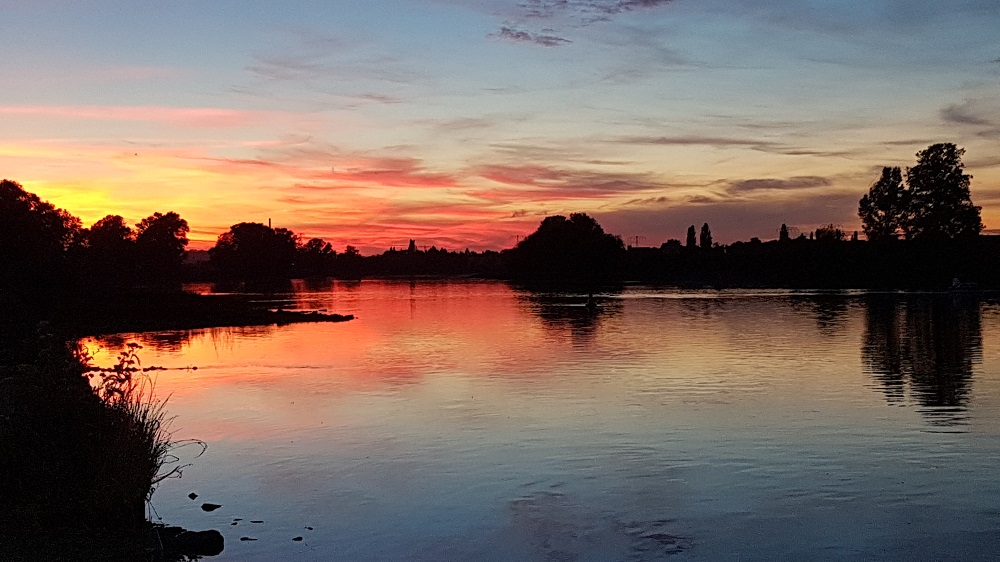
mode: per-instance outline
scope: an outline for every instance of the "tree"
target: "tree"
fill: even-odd
[[[287,278],[290,273],[298,251],[297,236],[289,230],[282,228],[275,229],[260,223],[243,222],[231,226],[229,230],[219,236],[216,245],[208,251],[211,261],[224,275],[242,280],[253,280]]]
[[[980,213],[981,208],[972,204],[970,193],[970,175],[964,173],[964,167],[961,158],[965,151],[952,143],[937,143],[917,153],[918,164],[906,171],[909,196],[908,215],[904,228],[908,238],[952,238],[978,235],[983,229]]]
[[[336,253],[331,244],[320,238],[312,238],[297,249],[296,270],[305,277],[328,276],[332,274],[335,264]]]
[[[817,241],[828,242],[838,242],[843,241],[846,235],[842,229],[833,224],[828,224],[828,225],[820,227],[815,230],[815,238]]]
[[[83,236],[85,246],[79,254],[82,261],[82,270],[86,276],[106,284],[114,285],[131,281],[135,273],[135,234],[120,215],[107,215],[85,231]]]
[[[788,228],[786,224],[783,222],[779,230],[779,242],[786,242],[790,240]]]
[[[338,255],[336,260],[337,266],[337,276],[341,278],[354,279],[361,279],[362,267],[364,259],[361,255],[359,250],[354,245],[347,245],[342,253]]]
[[[711,231],[709,227],[708,223],[704,223],[700,230],[699,237],[699,244],[701,248],[707,250],[712,248],[713,241]]]
[[[116,215],[108,215],[94,223],[87,232],[86,238],[86,242],[89,247],[105,247],[116,249],[134,241],[136,235],[127,224],[123,217]]]
[[[157,212],[143,219],[137,226],[136,241],[136,248],[138,259],[143,275],[154,279],[173,278],[177,276],[184,259],[184,253],[188,242],[187,235],[190,229],[186,221],[175,212],[163,214]]]
[[[696,239],[696,231],[694,225],[690,225],[687,231],[685,247],[693,249],[697,246]]]
[[[573,213],[569,218],[559,215],[547,217],[541,222],[537,230],[520,242],[512,251],[512,266],[514,277],[526,281],[567,283],[589,285],[619,281],[622,274],[625,255],[624,244],[620,237],[606,233],[594,219],[584,213]]]
[[[880,178],[869,188],[869,192],[860,199],[859,204],[858,214],[862,221],[862,226],[867,238],[873,241],[896,239],[899,232],[903,231],[908,221],[907,217],[909,210],[909,194],[903,185],[901,172],[899,167],[884,167]]]
[[[0,281],[18,284],[32,283],[44,279],[53,279],[60,275],[66,251],[79,241],[81,229],[79,219],[41,199],[36,195],[25,191],[19,183],[5,179],[0,182],[0,265]]]

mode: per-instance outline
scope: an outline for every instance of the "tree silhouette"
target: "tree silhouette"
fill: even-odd
[[[188,223],[175,212],[163,214],[157,212],[143,219],[137,226],[136,247],[139,262],[144,276],[155,279],[171,279],[177,277],[184,258],[185,247],[188,243],[187,235],[189,231]]]
[[[329,243],[320,238],[312,238],[298,248],[296,262],[296,270],[305,277],[315,277],[332,275],[335,265],[336,252]]]
[[[685,246],[692,249],[697,247],[696,234],[695,225],[690,225],[687,231],[686,237],[686,241]]]
[[[625,252],[624,245],[620,237],[605,233],[602,227],[591,217],[582,213],[573,213],[569,218],[559,215],[547,217],[542,221],[537,230],[519,243],[512,252],[512,267],[515,278],[526,281],[560,282],[586,284],[594,284],[618,281],[622,274]]]
[[[289,230],[282,228],[275,229],[260,223],[251,223],[246,222],[232,225],[228,231],[220,235],[215,246],[209,250],[210,260],[226,276],[243,280],[255,280],[288,277],[295,260],[297,249],[297,237]]]
[[[909,238],[950,238],[979,235],[983,228],[980,213],[981,208],[972,204],[970,194],[970,175],[964,173],[964,167],[961,158],[965,151],[952,143],[937,143],[917,153],[918,162],[916,166],[907,169],[907,179],[909,195],[908,216],[904,227]]]
[[[336,259],[338,277],[353,279],[360,279],[362,274],[363,258],[357,248],[352,245],[347,245],[343,253],[339,254]]]
[[[779,230],[779,241],[786,242],[790,240],[788,228],[786,224],[782,223],[782,224]]]
[[[88,231],[86,237],[88,247],[104,247],[115,248],[134,241],[136,235],[127,224],[123,217],[116,215],[108,215],[93,224]]]
[[[66,250],[79,241],[81,229],[79,219],[41,199],[36,195],[25,191],[19,183],[5,179],[0,182],[0,268],[0,278],[3,284],[9,283],[18,284],[32,283],[44,277],[58,276],[64,260]]]
[[[815,240],[823,242],[836,242],[843,241],[846,236],[843,230],[834,224],[828,224],[828,225],[817,228],[815,232]]]
[[[869,188],[869,192],[860,199],[858,212],[867,238],[873,241],[896,239],[899,232],[904,230],[909,210],[909,193],[904,187],[900,167],[884,167],[880,178]]]
[[[90,278],[111,284],[120,284],[134,280],[136,252],[135,234],[120,215],[107,215],[82,233],[84,247],[80,253],[83,271]]]
[[[699,239],[699,244],[701,248],[707,250],[712,248],[713,243],[711,231],[709,227],[708,223],[704,223],[700,230]]]

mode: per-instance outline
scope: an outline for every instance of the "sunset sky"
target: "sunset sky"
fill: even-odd
[[[1000,15],[996,0],[873,0],[865,3],[821,0],[415,0],[246,2],[217,0],[129,1],[1,0],[0,174],[91,223],[107,214],[121,214],[132,224],[155,211],[176,211],[191,224],[192,248],[208,248],[232,223],[267,222],[369,253],[408,243],[477,250],[510,247],[548,214],[591,213],[609,231],[648,246],[683,236],[688,225],[709,222],[718,242],[775,237],[781,222],[805,232],[828,222],[857,230],[856,204],[884,165],[912,166],[916,152],[937,141],[965,146],[974,204],[981,205],[987,229],[1000,228]]]

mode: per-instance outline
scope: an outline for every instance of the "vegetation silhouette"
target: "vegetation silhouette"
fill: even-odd
[[[690,225],[687,231],[686,237],[685,248],[693,249],[697,246],[695,226],[694,225]]]
[[[713,246],[713,240],[710,228],[708,223],[704,223],[701,228],[699,235],[699,245],[701,249],[706,250],[710,250]]]
[[[103,370],[94,367],[85,349],[67,343],[41,328],[33,344],[38,356],[31,363],[0,365],[0,481],[4,481],[4,493],[0,495],[0,559],[74,559],[176,560],[222,552],[223,537],[217,532],[160,535],[164,527],[147,523],[145,507],[157,483],[181,470],[171,456],[180,444],[172,441],[162,402],[152,394],[152,382],[138,362],[135,343],[125,347],[116,364]]]
[[[913,400],[930,423],[946,426],[963,423],[973,379],[973,367],[982,362],[981,301],[975,295],[963,294],[958,295],[916,296],[878,294],[865,297],[865,327],[862,351],[863,370],[878,382],[888,403],[901,405]]]
[[[24,190],[20,184],[6,179],[0,181],[0,262],[3,266],[0,270],[0,294],[10,297],[15,289],[33,292],[47,288],[66,274],[66,251],[79,240],[80,224],[79,219]],[[11,306],[16,304],[5,298],[4,305]]]
[[[299,278],[436,278],[474,277],[510,280],[527,286],[556,285],[594,288],[629,281],[699,287],[733,287],[946,289],[955,277],[983,288],[1000,288],[1000,238],[982,235],[981,209],[971,203],[969,175],[965,174],[961,158],[965,151],[950,143],[939,143],[917,153],[917,164],[903,172],[899,167],[887,167],[858,204],[866,240],[832,223],[795,236],[799,229],[781,223],[777,240],[716,243],[708,223],[688,226],[685,243],[671,239],[657,247],[624,246],[620,237],[605,232],[597,221],[583,213],[547,217],[515,247],[500,251],[451,251],[436,247],[422,248],[412,239],[403,250],[392,249],[365,257],[351,244],[339,253],[323,238],[305,238],[287,229],[249,222],[234,224],[200,260],[197,252],[185,252],[189,228],[186,221],[173,212],[151,214],[131,230],[121,216],[108,215],[85,230],[78,219],[27,192],[17,183],[5,179],[0,187],[0,250],[10,266],[2,272],[3,304],[17,316],[48,296],[64,294],[65,289],[119,295],[136,286],[178,287],[180,281],[223,281],[264,288],[278,281]]]
[[[188,243],[187,235],[190,230],[186,221],[175,212],[162,213],[157,212],[141,220],[136,229],[136,243],[137,265],[144,279],[158,282],[179,280],[182,265],[185,258],[185,249]]]
[[[211,263],[223,277],[250,280],[288,278],[296,261],[299,239],[293,232],[283,228],[274,229],[260,223],[243,223],[232,225],[228,231],[220,235],[216,244],[209,252]],[[314,243],[313,248],[317,247],[322,251],[322,241]]]
[[[543,220],[536,231],[525,238],[510,253],[511,277],[516,281],[532,284],[569,283],[590,286],[598,286],[622,282],[624,273],[625,247],[620,237],[605,233],[602,227],[591,217],[582,213],[573,213],[569,218],[559,215],[547,217]]]
[[[981,208],[972,204],[970,192],[971,175],[965,174],[961,158],[965,151],[951,143],[937,143],[917,153],[917,165],[907,169],[905,186],[899,167],[884,167],[880,177],[860,200],[858,213],[868,238],[873,241],[893,240],[901,233],[908,239],[949,239],[979,235],[983,228],[980,214]]]

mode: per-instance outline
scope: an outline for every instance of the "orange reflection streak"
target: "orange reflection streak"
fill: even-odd
[[[744,423],[748,407],[759,414],[792,401],[815,398],[829,415],[844,415],[860,402],[878,403],[882,399],[863,384],[859,352],[850,335],[863,331],[862,313],[851,305],[829,310],[823,302],[789,298],[656,298],[606,297],[604,312],[593,318],[584,308],[572,308],[572,298],[554,303],[492,284],[336,283],[330,290],[293,295],[298,306],[358,314],[358,320],[337,324],[307,324],[249,329],[196,331],[173,340],[169,334],[139,336],[143,364],[178,368],[156,373],[157,393],[171,398],[167,409],[180,420],[178,438],[257,440],[314,432],[350,413],[353,398],[365,395],[418,397],[449,403],[475,399],[502,413],[520,393],[565,397],[551,406],[557,419],[619,406],[626,396],[631,407],[662,409],[673,399],[696,401],[713,410],[711,421],[698,418],[700,410],[687,408],[688,423],[734,426]],[[825,404],[829,392],[853,394],[855,398]],[[98,363],[107,362],[111,354],[98,354]],[[573,377],[576,368],[588,374]]]
[[[360,392],[376,392],[418,384],[444,373],[476,373],[491,365],[506,365],[504,371],[521,362],[537,364],[555,359],[545,347],[527,342],[544,340],[543,329],[513,307],[510,300],[485,301],[476,309],[483,317],[470,317],[463,301],[450,302],[417,288],[411,301],[409,285],[392,286],[383,306],[365,302],[365,316],[349,323],[294,325],[253,332],[227,330],[195,331],[171,352],[154,349],[154,337],[135,335],[146,347],[139,352],[143,364],[178,369],[155,372],[157,394],[170,397],[170,412],[183,420],[183,435],[207,439],[251,439],[269,435],[283,427],[310,427],[313,412],[326,409],[328,404]],[[86,343],[91,349],[104,348],[96,356],[98,364],[110,363],[114,351],[109,344],[91,338]],[[342,312],[353,310],[349,293],[339,306],[331,302],[331,307]],[[522,339],[513,365],[508,346]],[[193,365],[198,370],[184,370]]]

